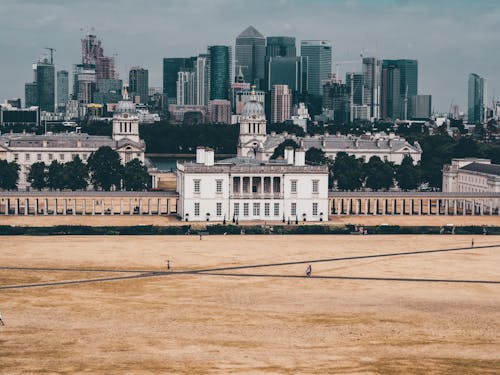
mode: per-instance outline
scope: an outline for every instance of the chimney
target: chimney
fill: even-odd
[[[302,148],[300,148],[295,151],[295,166],[305,166],[305,150]]]
[[[196,163],[199,164],[205,164],[205,147],[197,147],[196,154]]]
[[[214,166],[214,149],[208,148],[205,151],[205,166]]]
[[[285,160],[287,164],[292,165],[294,164],[294,151],[293,147],[289,146],[287,146],[284,151],[284,160]]]

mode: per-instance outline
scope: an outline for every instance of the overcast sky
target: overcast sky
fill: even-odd
[[[208,44],[223,44],[234,45],[235,36],[252,23],[265,36],[278,35],[296,36],[298,42],[302,39],[325,39],[333,41],[333,62],[358,60],[361,50],[367,56],[383,58],[410,58],[419,60],[419,94],[433,94],[433,105],[436,110],[448,111],[452,100],[464,111],[467,103],[467,81],[469,73],[474,72],[488,78],[488,95],[491,102],[494,92],[500,98],[500,0],[84,0],[0,0],[0,101],[14,97],[24,98],[24,83],[32,80],[31,64],[44,52],[43,47],[57,48],[55,56],[56,69],[71,70],[73,64],[81,61],[80,39],[92,26],[103,41],[105,55],[117,54],[117,64],[121,79],[128,80],[128,68],[139,65],[149,69],[150,86],[162,86],[162,58],[190,56],[205,52]],[[361,69],[361,65],[341,65],[340,71]]]

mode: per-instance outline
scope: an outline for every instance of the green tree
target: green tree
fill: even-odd
[[[47,179],[46,166],[44,162],[38,162],[31,165],[29,173],[27,177],[27,180],[33,188],[40,190],[47,186]]]
[[[64,165],[55,160],[49,165],[46,180],[46,186],[53,190],[64,189],[66,180],[64,172]]]
[[[122,170],[123,172],[123,167],[121,163],[119,154],[108,146],[102,146],[90,156],[87,163],[90,173],[92,183],[95,189],[100,189],[108,191],[113,187],[116,189],[120,189]]]
[[[332,167],[333,179],[337,181],[337,188],[341,190],[356,190],[361,188],[363,179],[362,163],[361,159],[357,159],[353,156],[349,156],[346,152],[338,152]]]
[[[295,148],[293,149],[299,148],[299,144],[292,139],[286,139],[286,140],[276,147],[271,158],[272,160],[277,159],[280,157],[284,158],[284,151],[286,147],[290,147]]]
[[[410,155],[406,155],[403,160],[400,166],[396,167],[396,179],[400,188],[404,190],[414,190],[419,186],[421,177],[420,171],[419,167],[414,165],[412,157]]]
[[[19,178],[19,174],[20,166],[15,162],[8,162],[5,160],[0,160],[0,189],[7,190],[17,190],[17,183]]]
[[[329,160],[326,156],[325,152],[322,150],[317,148],[311,147],[313,148],[308,149],[305,154],[305,158],[307,163],[315,165],[322,165],[327,164]]]
[[[126,191],[141,191],[146,189],[150,184],[151,178],[147,171],[147,167],[143,165],[139,159],[134,159],[125,164],[122,176],[123,178],[123,185]]]
[[[394,173],[394,169],[392,165],[388,162],[384,162],[377,156],[372,156],[368,162],[364,166],[364,171],[366,179],[366,187],[367,187],[373,190],[388,189],[393,186]]]
[[[72,190],[85,190],[88,185],[88,168],[77,155],[73,160],[65,164],[64,165],[65,187]]]

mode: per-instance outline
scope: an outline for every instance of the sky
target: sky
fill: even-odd
[[[72,65],[81,61],[80,40],[92,27],[97,36],[102,39],[105,55],[115,55],[120,78],[127,82],[130,66],[141,66],[149,70],[150,86],[162,87],[162,57],[186,57],[204,53],[207,45],[216,44],[234,45],[236,36],[248,26],[253,25],[265,36],[283,35],[296,37],[298,50],[301,39],[323,39],[332,41],[334,69],[337,61],[360,61],[353,64],[339,63],[339,73],[361,70],[360,55],[391,59],[400,58],[418,59],[419,63],[419,94],[433,94],[433,106],[436,111],[449,111],[452,103],[459,105],[462,111],[466,111],[468,74],[475,73],[487,78],[489,103],[495,97],[500,98],[500,0],[84,0],[0,0],[0,102],[18,96],[24,100],[24,84],[32,80],[31,64],[44,54],[44,47],[54,47],[56,70],[72,70]]]

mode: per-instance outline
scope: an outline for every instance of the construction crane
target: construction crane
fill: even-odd
[[[56,50],[55,48],[47,47],[43,48],[46,50],[50,50],[50,62],[52,66],[53,64],[53,55]]]

